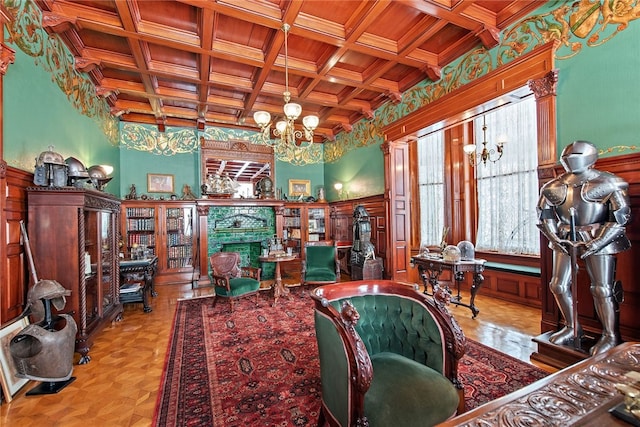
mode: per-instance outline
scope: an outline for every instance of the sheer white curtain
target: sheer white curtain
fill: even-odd
[[[503,157],[496,163],[477,164],[475,168],[477,184],[479,214],[476,249],[494,251],[512,254],[539,254],[539,231],[536,226],[537,221],[536,206],[538,198],[537,177],[537,136],[535,99],[531,97],[526,100],[497,110],[485,115],[486,123],[486,138],[490,149],[499,141],[506,141]],[[482,150],[483,132],[483,120],[482,116],[474,121],[475,139],[478,150]]]
[[[441,234],[444,224],[444,131],[440,131],[418,139],[418,160],[419,188],[421,224],[421,244],[438,246],[442,238]]]

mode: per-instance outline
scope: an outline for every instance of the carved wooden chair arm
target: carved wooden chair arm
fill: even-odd
[[[225,276],[217,275],[212,273],[210,274],[212,285],[213,285],[217,287],[223,287],[227,289],[227,290],[231,290],[230,289],[229,277]]]
[[[261,280],[261,268],[251,267],[246,266],[248,267],[241,267],[241,273],[242,277],[247,277],[252,278],[259,281]]]

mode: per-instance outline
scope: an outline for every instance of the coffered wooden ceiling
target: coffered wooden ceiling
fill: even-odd
[[[60,35],[76,58],[77,69],[89,73],[96,86],[98,94],[105,97],[115,114],[125,121],[170,126],[198,127],[222,125],[254,128],[253,111],[268,110],[274,119],[281,118],[285,83],[285,66],[283,22],[291,25],[288,41],[289,84],[293,101],[302,104],[303,115],[314,113],[321,117],[315,141],[330,140],[363,117],[371,118],[377,108],[387,101],[398,101],[402,93],[424,79],[439,80],[442,67],[480,45],[491,48],[497,45],[500,31],[545,3],[540,1],[510,0],[487,1],[451,0],[221,0],[199,1],[100,0],[90,1],[38,0],[46,30]]]

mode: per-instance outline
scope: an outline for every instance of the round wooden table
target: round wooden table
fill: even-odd
[[[297,257],[293,255],[285,255],[274,256],[270,255],[266,256],[260,256],[259,259],[262,262],[271,262],[275,263],[275,282],[273,286],[274,292],[274,299],[273,306],[275,306],[279,297],[283,296],[287,296],[289,293],[289,289],[283,284],[281,274],[280,263],[285,262],[292,261],[297,259]]]

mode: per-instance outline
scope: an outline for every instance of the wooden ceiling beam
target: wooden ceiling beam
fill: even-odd
[[[136,2],[128,2],[124,4],[116,1],[115,6],[122,21],[124,28],[131,32],[136,32],[136,23],[140,20],[140,16]],[[147,44],[140,41],[131,41],[129,43],[136,66],[140,69],[149,71],[150,56]],[[157,81],[151,75],[142,73],[141,78],[146,92],[151,95],[156,93]],[[149,101],[152,110],[156,118],[160,119],[163,115],[161,102],[156,98],[152,96],[148,96]]]

